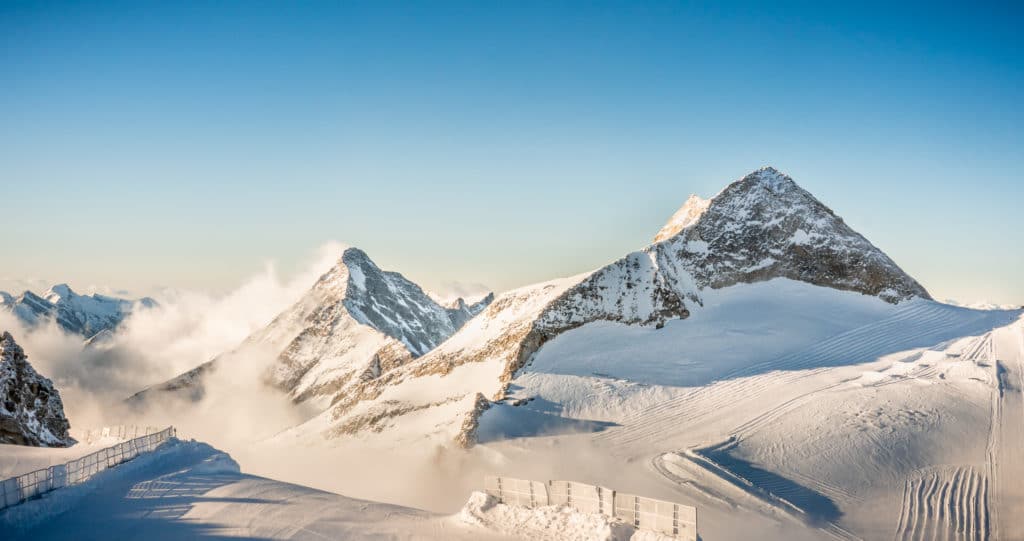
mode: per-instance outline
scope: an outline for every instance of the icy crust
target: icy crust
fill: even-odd
[[[67,332],[89,338],[101,332],[112,332],[129,314],[138,309],[152,308],[157,305],[153,299],[146,297],[135,301],[96,294],[90,295],[80,295],[72,290],[67,284],[59,284],[51,287],[42,297],[28,290],[16,298],[7,293],[0,292],[0,306],[10,311],[28,326],[34,326],[52,319]]]
[[[22,349],[7,331],[0,334],[0,443],[48,447],[67,447],[75,442],[67,433],[70,426],[64,414],[62,400],[52,381],[38,374],[29,363]]]
[[[502,503],[492,496],[481,492],[474,492],[457,517],[461,522],[503,534],[525,539],[563,541],[668,541],[676,538],[654,532],[639,530],[621,520],[599,514],[582,513],[565,506],[543,506],[535,508],[518,507]]]
[[[766,167],[752,173],[728,186],[710,201],[698,218],[672,236],[663,238],[647,250],[658,254],[658,259],[681,261],[700,287],[720,288],[739,283],[748,283],[783,277],[837,289],[855,291],[895,303],[915,297],[931,299],[926,290],[897,266],[889,257],[852,229],[831,210],[787,176],[773,168]]]

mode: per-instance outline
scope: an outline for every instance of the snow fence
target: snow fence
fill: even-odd
[[[605,515],[621,519],[637,528],[674,536],[685,541],[697,541],[697,513],[695,507],[616,491],[610,488],[569,481],[551,481],[543,482],[503,477],[490,476],[485,478],[485,492],[507,504],[528,507],[536,507],[550,505],[566,505],[580,512]]]
[[[173,426],[160,431],[136,437],[63,464],[53,466],[0,481],[0,510],[10,507],[60,488],[81,483],[100,472],[132,459],[141,454],[152,451],[161,444],[177,434]]]
[[[90,444],[100,439],[111,437],[123,440],[128,440],[155,433],[160,429],[156,426],[122,425],[113,426],[90,429],[81,434],[80,441]],[[78,437],[77,433],[71,435]]]

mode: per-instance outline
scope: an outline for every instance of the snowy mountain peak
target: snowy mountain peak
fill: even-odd
[[[930,298],[924,288],[899,268],[890,258],[851,228],[830,209],[801,187],[790,177],[771,167],[763,167],[732,183],[710,200],[700,202],[692,197],[655,239],[660,243],[648,249],[659,253],[659,259],[685,264],[698,286],[718,288],[742,282],[755,282],[781,277],[844,290],[851,290],[897,302],[913,297]]]
[[[398,273],[381,270],[361,249],[349,248],[343,252],[336,265],[326,272],[296,303],[276,317],[269,325],[252,334],[239,348],[169,381],[137,394],[131,401],[140,402],[151,391],[186,391],[192,397],[202,396],[205,374],[230,358],[245,358],[247,348],[254,345],[276,352],[276,358],[269,369],[268,379],[298,402],[319,398],[331,399],[355,382],[373,379],[432,350],[488,305],[493,295],[473,304],[462,303],[450,308],[441,305],[425,293],[422,288]]]

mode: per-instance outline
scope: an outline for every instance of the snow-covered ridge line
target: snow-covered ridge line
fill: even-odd
[[[95,474],[133,459],[140,454],[149,452],[176,435],[175,427],[171,426],[157,432],[137,437],[68,462],[24,474],[0,481],[0,511],[55,490],[87,481]]]

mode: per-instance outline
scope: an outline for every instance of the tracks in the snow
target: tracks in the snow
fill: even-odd
[[[927,470],[905,482],[903,498],[895,539],[899,541],[982,541],[990,538],[991,523],[989,507],[989,481],[984,472],[973,467],[940,467]]]
[[[716,382],[696,389],[636,414],[622,423],[623,427],[599,433],[594,440],[614,446],[624,446],[655,437],[661,438],[683,432],[710,415],[763,396],[768,392],[815,375],[840,365],[874,360],[886,354],[916,347],[930,346],[957,335],[959,331],[973,327],[981,316],[959,308],[932,302],[916,302],[900,308],[890,317],[846,332],[817,343],[801,351],[732,371]]]

